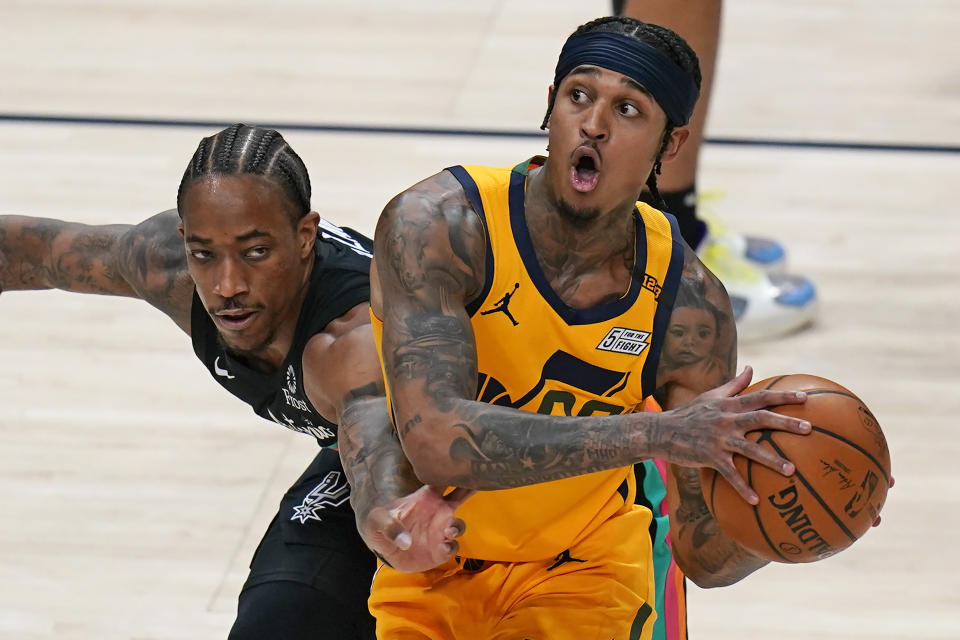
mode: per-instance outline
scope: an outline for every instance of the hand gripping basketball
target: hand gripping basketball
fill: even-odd
[[[806,374],[786,374],[759,381],[749,389],[777,389],[806,392],[807,400],[804,404],[770,407],[775,412],[809,421],[812,425],[811,434],[800,437],[788,433],[765,430],[751,432],[748,437],[767,449],[791,460],[796,468],[791,476],[785,477],[735,455],[735,464],[762,498],[758,505],[746,505],[729,484],[719,479],[712,469],[702,468],[700,472],[704,500],[717,523],[727,536],[758,557],[785,563],[812,562],[831,556],[850,546],[879,521],[879,515],[892,482],[889,448],[877,418],[858,396],[832,380]]]
[[[702,394],[689,403],[669,412],[676,419],[664,459],[681,466],[710,467],[717,470],[749,504],[758,504],[758,495],[736,469],[733,459],[735,453],[787,476],[794,472],[794,464],[770,450],[746,438],[746,433],[762,429],[769,429],[803,435],[811,433],[811,426],[808,421],[772,412],[767,407],[803,403],[807,399],[804,392],[776,390],[765,390],[739,395],[750,383],[752,376],[752,367],[745,367],[744,371],[727,383]]]

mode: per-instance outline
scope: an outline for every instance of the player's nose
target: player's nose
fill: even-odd
[[[608,133],[608,123],[603,103],[599,101],[590,108],[584,113],[584,118],[581,122],[581,134],[585,137],[597,141],[605,139]]]
[[[249,287],[242,267],[233,260],[227,259],[222,262],[217,272],[214,287],[214,292],[218,295],[225,298],[231,298],[249,291]]]

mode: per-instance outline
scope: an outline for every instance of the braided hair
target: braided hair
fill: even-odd
[[[276,130],[241,124],[239,123],[201,140],[184,173],[178,190],[177,207],[182,218],[182,199],[188,187],[207,176],[252,174],[265,176],[281,187],[293,206],[289,208],[291,222],[295,227],[299,220],[310,211],[311,186],[307,169],[302,160]]]
[[[671,59],[692,77],[699,90],[702,78],[698,59],[695,53],[686,41],[674,31],[658,25],[647,23],[625,16],[609,16],[596,19],[580,26],[569,37],[591,32],[606,32],[629,36],[655,48]],[[654,167],[647,179],[646,186],[662,208],[666,208],[657,187],[656,176],[661,173],[662,157],[675,126],[668,122],[655,160]],[[541,128],[546,129],[553,108],[559,87],[554,87],[554,92],[549,103]]]

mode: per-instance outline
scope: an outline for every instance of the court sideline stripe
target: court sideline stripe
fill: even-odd
[[[544,138],[547,134],[536,131],[371,125],[326,124],[297,122],[276,123],[257,122],[258,125],[285,131],[299,131],[333,133],[377,134],[400,135],[423,135],[494,138]],[[705,142],[712,145],[727,146],[866,151],[960,154],[960,146],[899,143],[881,143],[817,140],[779,139],[724,137],[709,137]],[[118,126],[185,127],[216,129],[228,128],[235,121],[68,115],[51,115],[20,113],[0,113],[0,122],[11,122]]]

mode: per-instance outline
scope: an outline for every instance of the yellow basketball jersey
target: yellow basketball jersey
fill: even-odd
[[[657,363],[683,261],[683,244],[674,219],[640,202],[635,210],[636,246],[633,277],[629,290],[617,300],[587,309],[570,309],[551,288],[538,263],[525,221],[524,200],[527,172],[535,158],[514,168],[454,167],[448,169],[462,185],[475,211],[483,221],[488,241],[486,280],[482,294],[468,308],[476,341],[479,374],[477,400],[543,414],[575,416],[610,415],[641,410],[644,398],[654,390]],[[631,466],[514,489],[478,492],[457,511],[468,525],[460,543],[461,556],[500,561],[531,561],[551,558],[570,547],[612,516],[634,506],[635,480]]]

